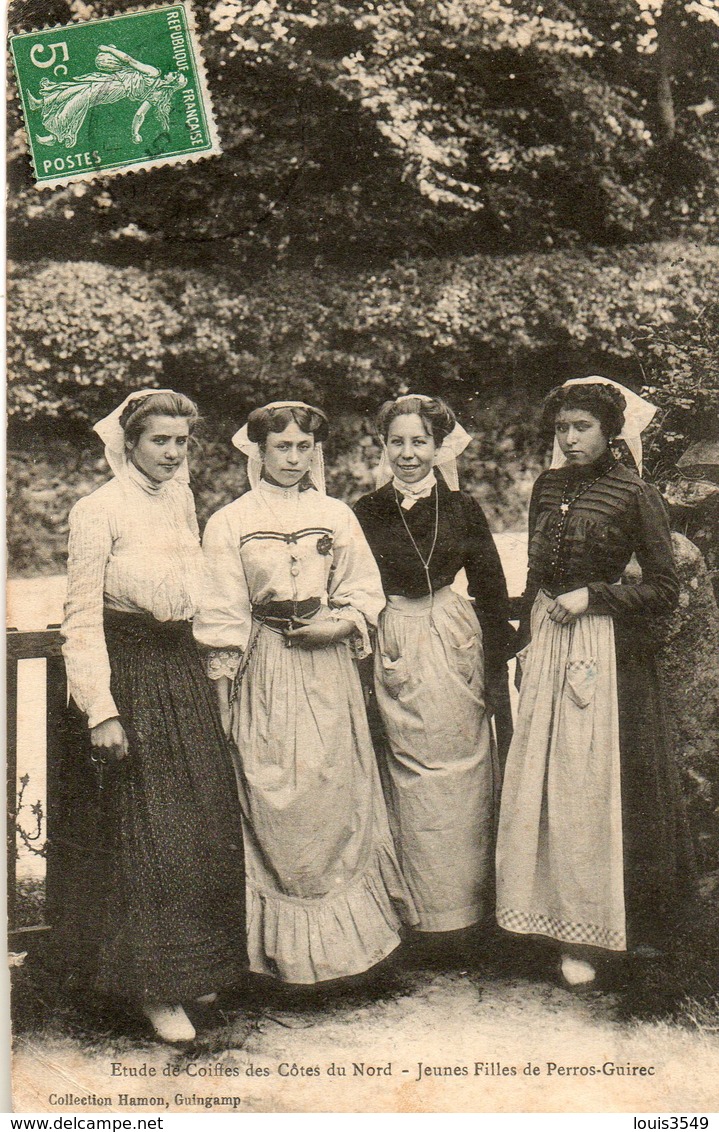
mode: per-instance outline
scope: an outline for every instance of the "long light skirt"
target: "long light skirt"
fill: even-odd
[[[377,699],[389,745],[387,754],[388,808],[401,866],[419,913],[419,930],[431,932],[463,928],[479,921],[491,905],[496,794],[498,771],[484,700],[482,631],[469,601],[447,588],[426,599],[391,598],[380,618],[375,667]]]
[[[614,627],[610,616],[586,614],[568,626],[553,623],[546,612],[552,600],[540,591],[532,610],[532,638],[525,661],[515,729],[505,768],[497,846],[497,919],[501,927],[513,932],[544,935],[564,942],[589,944],[612,950],[626,949],[624,894],[620,760]]]
[[[379,962],[398,946],[401,918],[410,923],[416,918],[395,855],[357,671],[347,642],[313,650],[287,647],[283,636],[265,627],[257,628],[257,638],[233,710],[232,729],[239,756],[236,768],[244,817],[244,839],[246,863],[248,952],[251,970],[293,983],[306,984],[357,974]]]

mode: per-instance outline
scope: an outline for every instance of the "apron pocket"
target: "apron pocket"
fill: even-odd
[[[388,695],[395,699],[397,699],[407,679],[407,672],[405,663],[402,656],[394,660],[384,654],[381,654],[382,672],[382,684]]]
[[[597,683],[597,668],[595,659],[591,657],[583,660],[569,660],[566,665],[566,691],[568,696],[578,707],[583,708],[587,707],[594,697]]]
[[[474,635],[468,639],[458,642],[452,642],[452,650],[455,660],[456,670],[467,682],[471,681],[477,668],[478,658],[478,648],[479,638]]]

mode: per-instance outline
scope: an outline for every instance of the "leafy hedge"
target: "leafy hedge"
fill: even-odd
[[[483,502],[495,530],[522,526],[532,479],[541,463],[541,444],[536,431],[536,407],[547,388],[569,376],[597,372],[647,388],[662,410],[648,448],[648,470],[665,482],[675,476],[675,460],[691,441],[713,433],[719,417],[719,247],[673,243],[584,255],[574,253],[402,262],[380,273],[275,273],[252,287],[208,273],[114,267],[92,263],[46,262],[15,267],[11,279],[8,348],[10,429],[11,567],[23,572],[60,568],[64,557],[66,514],[72,502],[107,474],[89,426],[134,388],[170,386],[196,397],[206,420],[204,448],[197,466],[198,503],[202,517],[237,493],[244,481],[241,463],[228,458],[230,435],[252,405],[278,397],[303,397],[325,405],[337,425],[329,456],[332,491],[349,500],[371,485],[369,468],[377,456],[369,419],[383,397],[411,388],[445,395],[480,439],[465,461],[465,480]]]
[[[111,267],[94,263],[49,262],[16,267],[10,292],[9,409],[15,419],[61,418],[62,425],[92,421],[134,386],[170,384],[196,395],[207,413],[230,411],[239,416],[259,400],[292,391],[324,402],[329,409],[367,408],[389,393],[410,386],[471,400],[493,385],[506,391],[528,383],[540,389],[592,365],[640,384],[649,365],[652,385],[671,392],[675,351],[695,346],[703,334],[716,334],[715,314],[719,295],[719,247],[672,242],[610,252],[423,260],[396,264],[382,273],[272,273],[253,287],[205,273]],[[715,398],[718,382],[711,370],[691,378]],[[709,365],[710,342],[701,363]],[[550,358],[555,369],[543,370]]]

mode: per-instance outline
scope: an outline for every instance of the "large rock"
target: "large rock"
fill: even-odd
[[[676,755],[681,775],[701,871],[705,873],[719,868],[719,612],[708,572],[700,550],[686,537],[675,532],[672,536],[674,552],[681,583],[679,605],[672,615],[662,619],[661,645],[657,655],[658,665],[666,696]]]

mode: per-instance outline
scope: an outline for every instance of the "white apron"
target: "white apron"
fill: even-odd
[[[532,638],[525,660],[515,729],[505,768],[497,846],[497,919],[500,926],[512,932],[544,935],[564,942],[593,945],[612,950],[626,950],[624,895],[620,761],[614,629],[612,617],[587,613],[569,625],[554,624],[547,611],[552,600],[540,591],[532,611]]]
[[[470,602],[447,587],[428,598],[410,599],[392,596],[380,617],[375,662],[377,699],[389,744],[387,755],[388,808],[400,864],[420,917],[418,927],[420,931],[448,931],[473,925],[487,913],[493,866],[495,800],[499,772],[484,700],[484,661],[481,629]]]
[[[239,754],[236,767],[243,811],[247,904],[247,943],[251,970],[294,983],[307,984],[359,974],[385,958],[399,945],[400,909],[412,920],[407,889],[400,874],[392,842],[358,674],[347,641],[319,649],[286,648],[285,637],[263,626],[259,630],[232,713],[232,733]],[[316,617],[329,616],[324,609]]]

